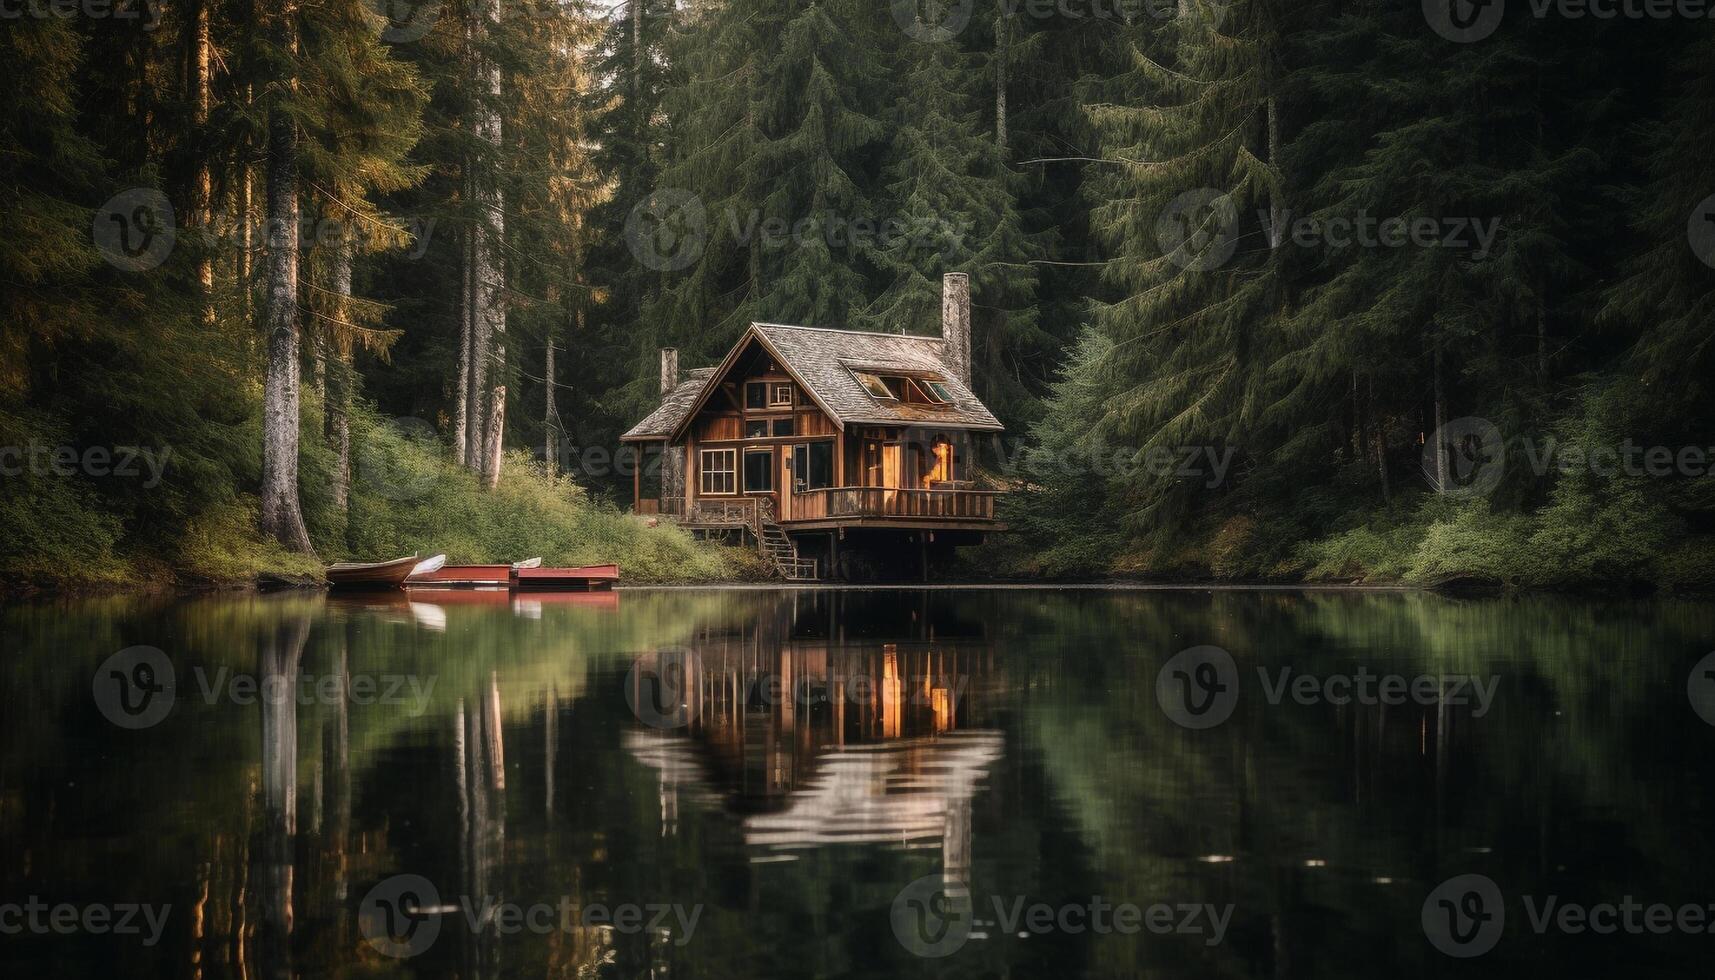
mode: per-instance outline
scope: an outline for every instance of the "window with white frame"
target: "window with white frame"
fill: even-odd
[[[706,495],[731,495],[736,493],[736,451],[732,449],[705,449],[700,452],[699,483],[699,492]]]

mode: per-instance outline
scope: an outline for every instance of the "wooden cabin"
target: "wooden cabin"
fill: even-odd
[[[676,351],[662,350],[662,405],[621,438],[639,455],[634,488],[634,510],[675,520],[696,531],[734,532],[758,544],[790,579],[867,578],[920,574],[926,578],[934,557],[1000,528],[995,517],[996,491],[978,486],[975,467],[977,440],[997,436],[1004,428],[970,389],[969,279],[956,273],[945,279],[941,336],[922,336],[752,323],[718,366],[679,373]],[[645,459],[659,453],[658,467]]]

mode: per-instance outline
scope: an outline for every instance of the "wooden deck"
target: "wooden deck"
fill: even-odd
[[[701,497],[693,500],[687,513],[683,498],[646,501],[639,513],[669,517],[693,530],[756,529],[760,522],[774,522],[787,531],[863,526],[878,527],[920,527],[983,530],[1000,530],[995,508],[999,491],[960,489],[911,489],[876,487],[837,487],[786,494],[784,505],[776,510],[772,497]]]

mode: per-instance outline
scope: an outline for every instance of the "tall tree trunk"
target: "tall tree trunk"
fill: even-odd
[[[1366,414],[1373,423],[1375,434],[1374,438],[1376,458],[1383,500],[1387,502],[1391,494],[1387,461],[1387,452],[1385,422],[1375,405],[1374,380],[1373,375],[1366,379],[1366,399],[1367,405]]]
[[[1433,339],[1433,432],[1431,436],[1435,443],[1433,447],[1436,473],[1436,489],[1438,493],[1446,493],[1451,484],[1447,447],[1442,431],[1446,421],[1446,408],[1443,365],[1443,348],[1441,336],[1438,330]]]
[[[334,506],[342,513],[348,513],[351,475],[350,430],[350,411],[356,379],[347,344],[333,344],[328,368],[325,416],[328,443],[335,453],[336,463],[332,491]],[[342,240],[336,247],[333,258],[333,290],[340,299],[339,317],[349,320],[349,305],[345,302],[351,297],[353,254],[350,240]]]
[[[210,6],[213,0],[199,0],[192,25],[191,62],[192,72],[191,85],[194,104],[194,121],[200,137],[208,123],[211,109],[211,74]],[[213,184],[208,154],[201,154],[197,165],[195,225],[205,234],[209,232],[213,216]],[[214,279],[212,249],[198,259],[197,274],[203,305],[203,319],[206,326],[213,327],[216,322],[213,294]]]
[[[458,303],[459,309],[459,339],[457,363],[457,389],[455,398],[453,443],[456,462],[461,466],[470,466],[469,433],[472,422],[470,409],[473,353],[472,348],[472,305],[470,245],[474,232],[466,236],[461,257],[462,269]]]
[[[545,398],[543,424],[544,440],[544,459],[546,472],[551,479],[557,471],[555,419],[556,415],[555,400],[556,354],[553,337],[551,332],[546,343],[544,369],[544,380]]]
[[[299,329],[297,312],[299,233],[297,138],[295,123],[278,103],[269,112],[267,166],[267,213],[271,230],[267,259],[267,293],[263,319],[267,350],[263,395],[263,436],[261,530],[295,552],[314,554],[302,516],[298,492],[298,467],[300,402]],[[285,30],[290,31],[290,10],[280,13]]]
[[[497,488],[500,480],[503,450],[503,433],[505,409],[506,387],[501,385],[492,388],[488,411],[489,423],[481,470],[482,482],[485,488],[492,490]]]
[[[481,51],[489,35],[489,23],[498,23],[501,13],[500,0],[484,0],[472,17],[479,78],[487,97],[473,112],[474,130],[483,156],[472,170],[475,182],[474,202],[477,214],[471,259],[474,319],[472,341],[472,402],[482,422],[470,421],[471,465],[482,475],[485,485],[493,486],[498,479],[498,457],[491,448],[503,440],[504,414],[492,411],[497,393],[503,396],[506,360],[504,295],[505,269],[501,246],[504,235],[503,198],[498,186],[498,158],[501,151],[502,127],[497,105],[502,92],[499,67]]]
[[[1272,95],[1266,99],[1266,131],[1268,162],[1271,169],[1275,171],[1276,187],[1269,192],[1270,226],[1268,232],[1268,240],[1271,248],[1277,248],[1283,239],[1285,230],[1282,226],[1283,214],[1280,185],[1284,183],[1284,177],[1280,169],[1280,125],[1276,99]]]
[[[995,87],[996,122],[995,133],[996,145],[1002,160],[1006,159],[1008,152],[1008,98],[1007,89],[1009,77],[1010,37],[1010,25],[1009,0],[1002,0],[997,5],[996,24]]]

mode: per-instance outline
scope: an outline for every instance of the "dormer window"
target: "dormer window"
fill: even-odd
[[[887,379],[894,381],[893,385],[888,385],[882,376],[868,372],[854,371],[853,373],[868,394],[880,400],[891,401],[898,400],[897,386],[902,382],[899,378]]]

